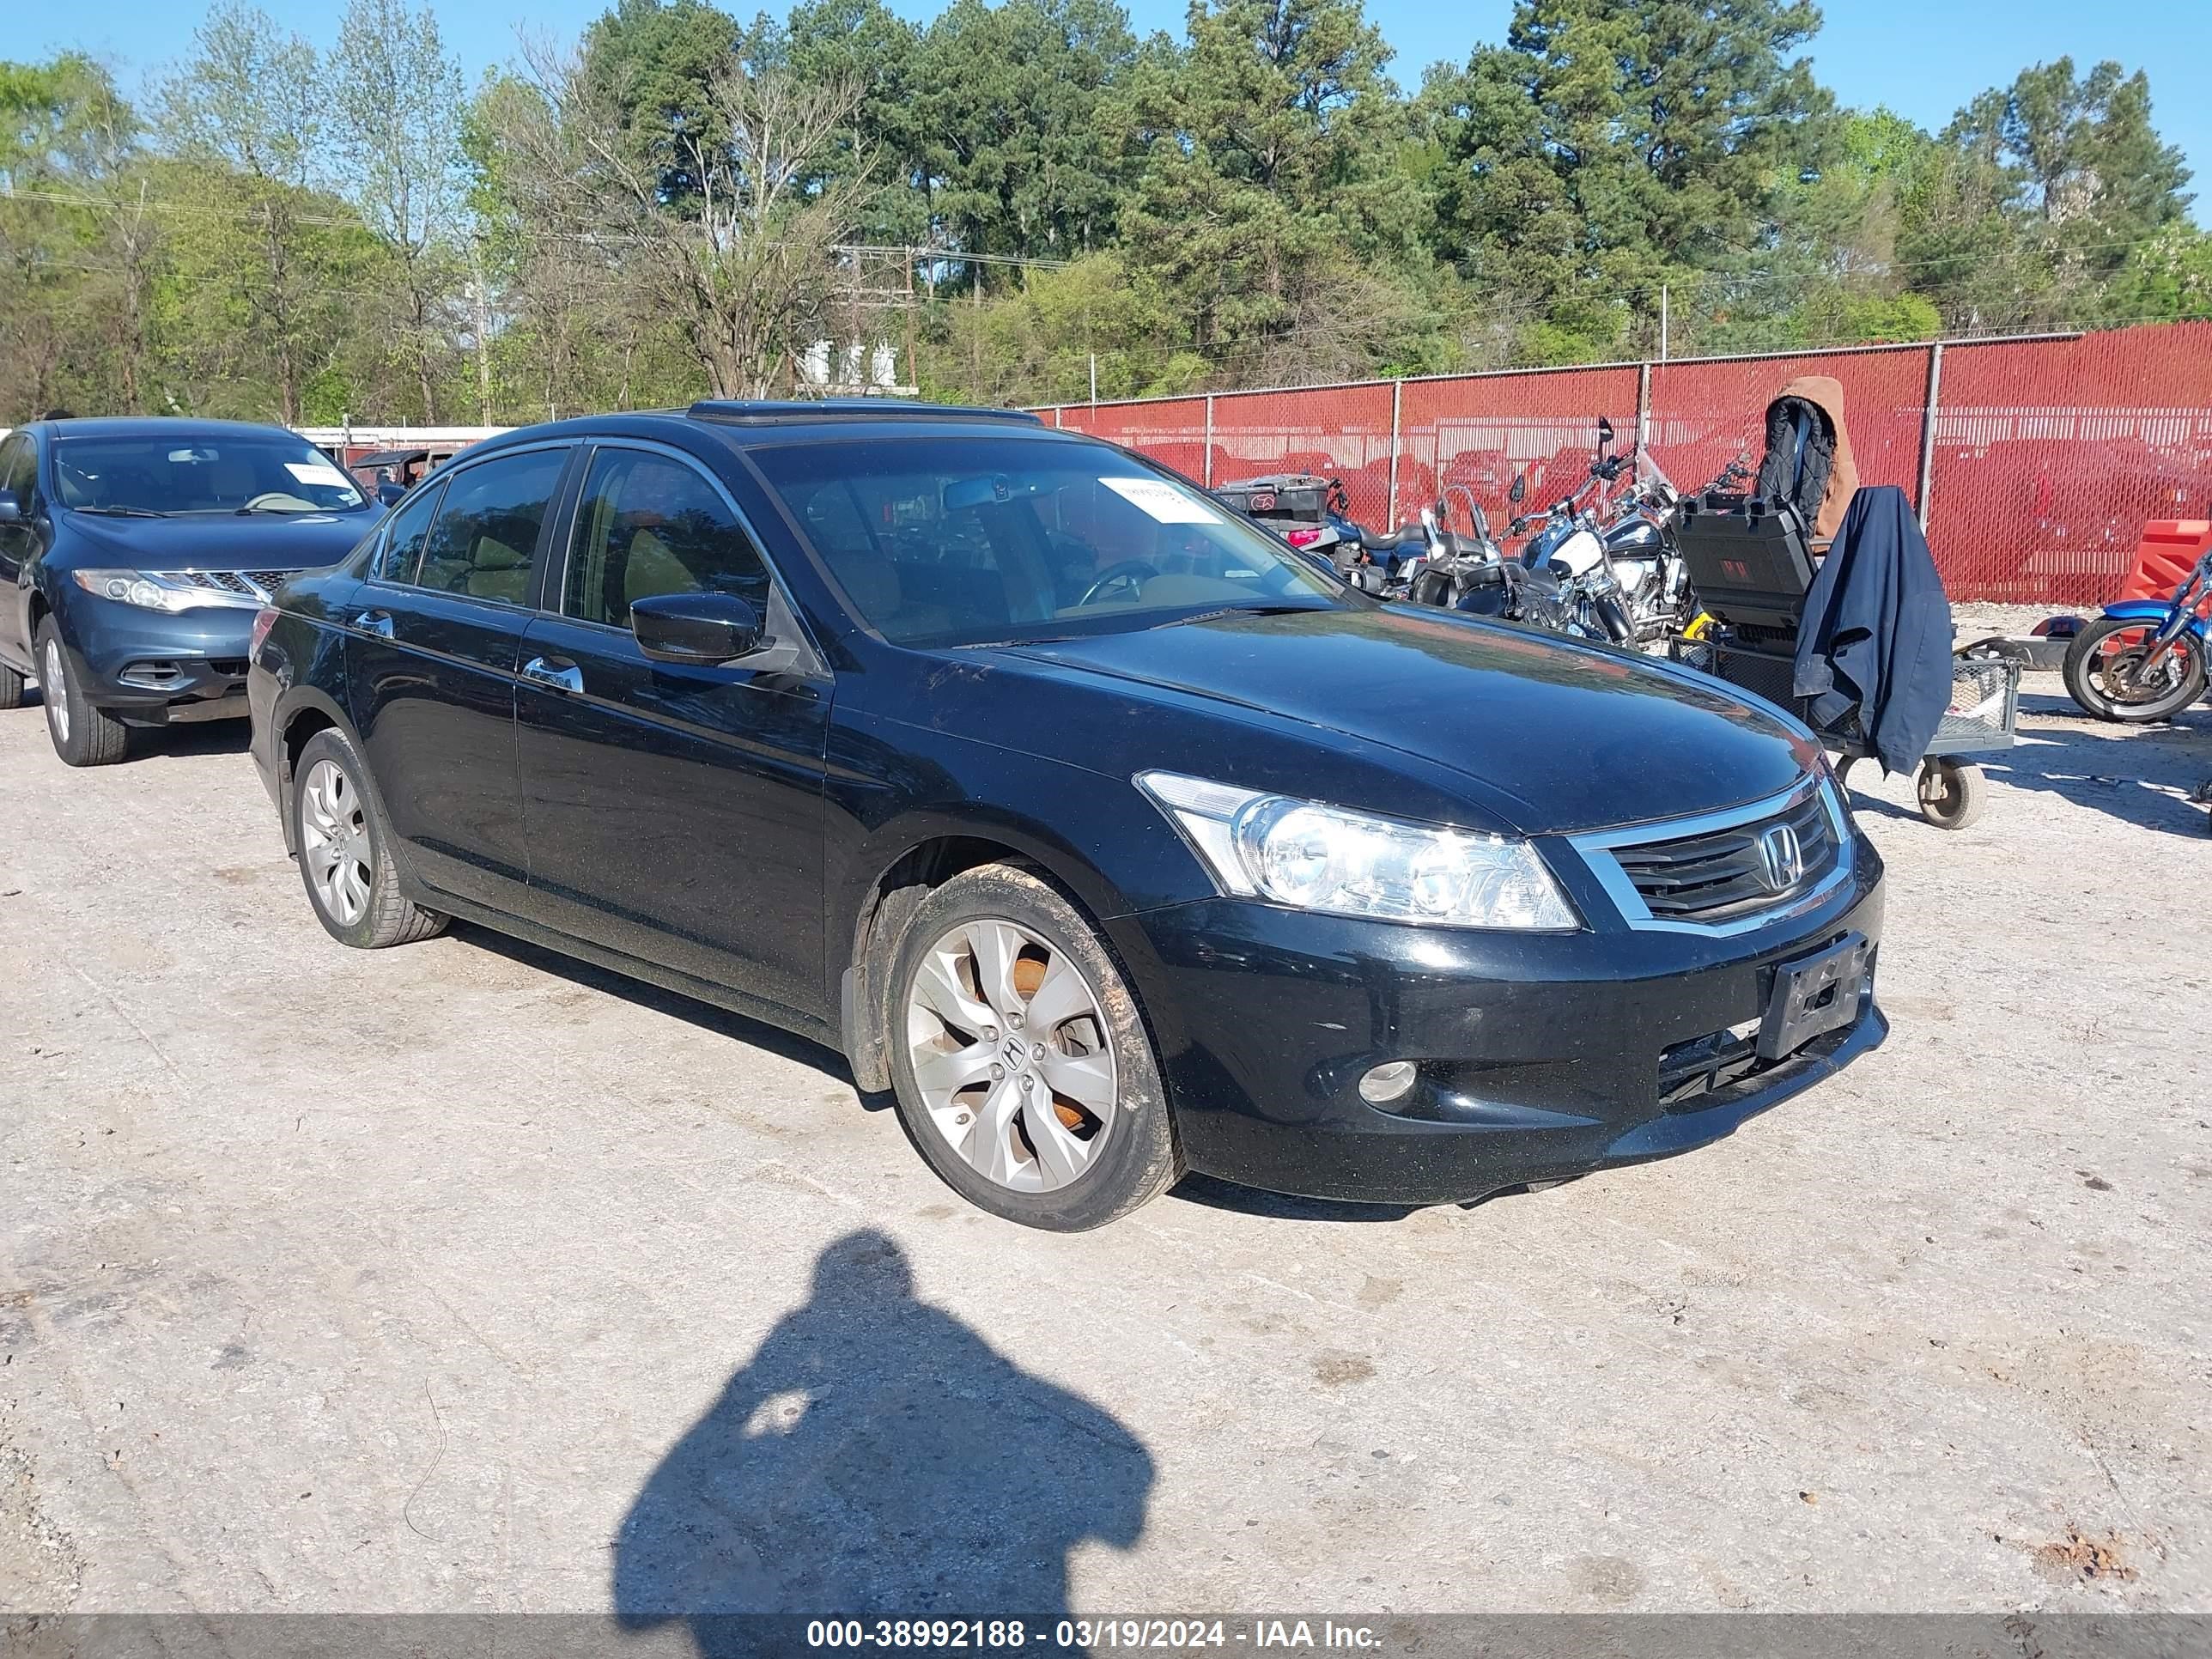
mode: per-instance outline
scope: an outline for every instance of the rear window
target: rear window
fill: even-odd
[[[865,622],[886,638],[906,644],[951,644],[1018,640],[1153,625],[1175,616],[1233,608],[1331,604],[1338,589],[1326,574],[1197,490],[1105,447],[1012,436],[823,441],[764,447],[750,452]]]

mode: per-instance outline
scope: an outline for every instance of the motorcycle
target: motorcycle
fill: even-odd
[[[2199,609],[2212,599],[2212,551],[2206,552],[2184,578],[2168,601],[2139,599],[2115,602],[2075,635],[2063,662],[2063,682],[2074,700],[2093,715],[2120,722],[2142,723],[2168,719],[2196,702],[2208,690],[2208,622]]]
[[[1640,459],[1609,453],[1614,434],[1609,419],[1597,422],[1597,454],[1581,488],[1541,513],[1516,515],[1508,534],[1529,536],[1516,561],[1523,570],[1549,578],[1529,611],[1541,626],[1626,648],[1662,652],[1687,592],[1667,527],[1677,498],[1655,465],[1644,481]],[[1639,484],[1621,504],[1607,504],[1607,494],[1632,465],[1638,465]],[[1509,489],[1509,500],[1517,506],[1526,496],[1526,479],[1522,474]]]
[[[1428,550],[1428,538],[1421,525],[1409,524],[1387,537],[1370,532],[1350,517],[1348,495],[1342,480],[1310,475],[1274,475],[1224,486],[1212,492],[1216,499],[1363,591],[1387,599],[1403,597],[1414,567]]]

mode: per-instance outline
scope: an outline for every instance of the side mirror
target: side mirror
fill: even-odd
[[[1527,493],[1527,484],[1525,474],[1516,474],[1508,490],[1509,501],[1516,505],[1524,500]]]
[[[651,660],[695,665],[713,665],[729,662],[752,653],[764,644],[762,614],[750,602],[732,594],[693,591],[656,595],[636,600],[630,607],[631,628],[643,654]]]
[[[386,479],[379,483],[376,489],[376,498],[380,504],[389,507],[397,503],[406,494],[406,487],[395,480]]]
[[[22,522],[23,516],[21,501],[13,491],[0,489],[0,526],[16,525]]]
[[[1596,425],[1598,450],[1601,454],[1612,443],[1614,437],[1614,431],[1608,417],[1600,416]]]

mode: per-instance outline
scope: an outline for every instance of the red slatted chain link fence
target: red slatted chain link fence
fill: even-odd
[[[1265,472],[1313,471],[1344,479],[1353,517],[1379,530],[1401,521],[1440,494],[1465,489],[1502,524],[1512,477],[1527,474],[1529,506],[1564,496],[1582,480],[1599,416],[1610,419],[1624,447],[1638,436],[1678,489],[1700,489],[1740,453],[1758,459],[1765,405],[1789,380],[1816,373],[1839,380],[1862,482],[1900,485],[1915,501],[1954,599],[2090,606],[2116,595],[2147,520],[2212,516],[2212,323],[2183,323],[2088,334],[1525,371],[1044,408],[1048,421],[1129,445],[1211,486]]]

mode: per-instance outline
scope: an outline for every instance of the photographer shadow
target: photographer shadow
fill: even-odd
[[[759,1653],[778,1644],[755,1615],[963,1619],[1024,1615],[1036,1624],[1068,1615],[1068,1553],[1089,1539],[1129,1549],[1141,1535],[1154,1465],[1143,1445],[1104,1410],[1012,1364],[956,1317],[916,1299],[906,1257],[885,1234],[864,1229],[836,1242],[818,1257],[809,1302],[783,1318],[652,1474],[623,1522],[614,1548],[614,1613],[622,1628],[641,1632],[682,1620],[704,1659]]]

